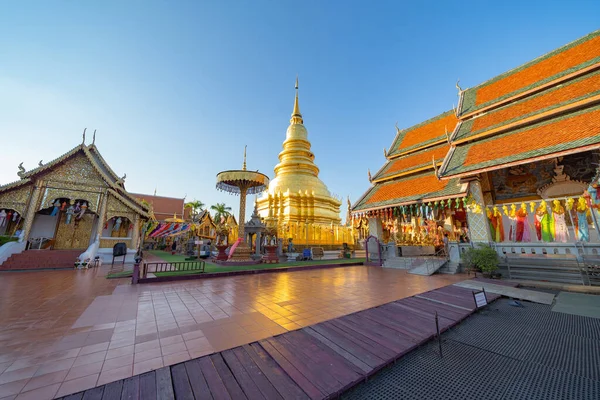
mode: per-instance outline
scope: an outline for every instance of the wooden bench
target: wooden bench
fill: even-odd
[[[321,247],[312,247],[311,250],[313,259],[318,258],[319,260],[323,258],[324,254],[324,249]]]

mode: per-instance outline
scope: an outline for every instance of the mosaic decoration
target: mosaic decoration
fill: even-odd
[[[28,184],[27,185],[16,188],[0,195],[0,209],[11,209],[17,211],[20,215],[24,214],[27,207],[27,203],[30,196],[34,185]]]
[[[471,242],[489,242],[491,238],[490,234],[488,221],[485,213],[481,212],[475,207],[469,207],[467,213],[468,224]],[[472,199],[472,202],[476,204],[480,207],[484,205],[483,194],[480,183],[479,181],[475,180],[470,182],[469,187],[469,194]]]
[[[542,187],[551,184],[555,175],[554,170],[556,166],[556,159],[550,159],[503,169],[490,172],[490,174],[495,191],[495,195],[496,201],[501,200],[507,200],[526,197],[538,197],[538,190]],[[592,180],[595,174],[595,165],[598,161],[598,155],[588,152],[565,156],[558,159],[558,164],[564,166],[563,172],[573,180],[588,182]]]
[[[105,221],[110,219],[114,217],[125,217],[132,221],[135,219],[136,212],[112,195],[108,197],[107,206],[106,217]]]

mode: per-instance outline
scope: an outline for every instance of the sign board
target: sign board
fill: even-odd
[[[202,245],[203,243],[203,241],[199,240],[195,240],[195,245]]]
[[[476,308],[480,308],[487,305],[488,304],[486,295],[485,290],[483,290],[479,292],[473,292],[474,300],[475,300]]]

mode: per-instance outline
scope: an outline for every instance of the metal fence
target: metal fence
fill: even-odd
[[[191,271],[204,272],[205,270],[205,261],[190,261],[188,262],[160,262],[144,263],[143,268],[143,272],[142,276],[146,279],[148,271],[149,272],[153,273],[160,272]]]

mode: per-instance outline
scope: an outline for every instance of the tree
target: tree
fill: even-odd
[[[195,201],[191,202],[185,204],[185,208],[190,208],[191,210],[192,219],[194,219],[198,215],[200,211],[202,211],[205,206],[206,205],[202,202],[198,200],[193,200]]]
[[[226,206],[225,203],[218,203],[216,204],[211,206],[211,211],[212,209],[215,213],[215,221],[218,222],[221,218],[222,216],[226,218],[227,217],[232,214],[231,213],[231,207]]]

